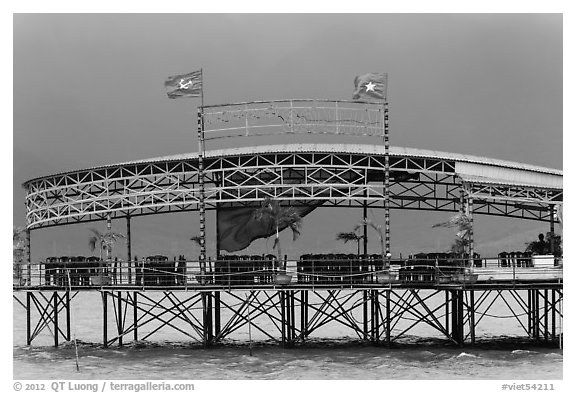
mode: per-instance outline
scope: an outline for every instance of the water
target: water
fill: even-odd
[[[52,338],[47,332],[36,338],[30,348],[25,345],[26,330],[25,312],[18,304],[14,305],[13,379],[157,379],[161,380],[180,379],[198,380],[243,379],[293,379],[424,380],[501,379],[562,380],[563,355],[561,349],[530,343],[515,318],[485,318],[476,330],[479,345],[460,348],[447,343],[437,331],[427,329],[426,325],[414,329],[391,349],[360,342],[353,332],[341,324],[330,323],[313,335],[307,344],[286,348],[270,343],[257,329],[251,329],[254,339],[253,356],[249,356],[248,335],[246,326],[235,332],[225,344],[206,349],[172,329],[165,328],[145,342],[133,342],[128,338],[124,347],[102,348],[101,298],[98,294],[81,293],[73,301],[72,334],[77,337],[80,371],[76,371],[75,346],[71,341],[56,348],[52,347]],[[511,311],[495,305],[490,311],[491,315],[507,316]],[[272,331],[274,327],[269,320],[256,318],[255,322]],[[154,328],[150,326],[141,328],[141,336]],[[110,321],[109,331],[113,333],[114,323]]]

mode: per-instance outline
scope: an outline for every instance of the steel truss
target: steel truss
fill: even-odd
[[[15,294],[13,297],[26,311],[26,319],[27,323],[26,330],[26,341],[29,346],[46,328],[53,338],[55,348],[59,345],[60,340],[69,341],[71,337],[70,318],[71,309],[70,308],[71,301],[79,292],[75,292],[71,295],[70,290],[63,293],[55,291],[49,296],[45,293],[40,291],[38,292],[27,291],[25,304]]]
[[[204,157],[205,204],[207,208],[253,205],[268,196],[294,204],[319,202],[326,206],[362,207],[365,201],[371,207],[384,208],[384,155],[328,152],[264,152],[251,155]],[[27,224],[29,229],[105,219],[109,215],[114,218],[182,211],[198,210],[200,195],[197,157],[173,161],[127,164],[68,173],[41,178],[26,183]],[[455,161],[441,158],[390,156],[390,208],[428,210],[458,211],[459,191],[465,186],[467,195],[474,199],[474,213],[545,221],[549,219],[550,205],[562,201],[562,190],[538,189],[527,187],[496,185],[464,184],[455,173]]]
[[[475,344],[477,327],[489,318],[502,318],[513,319],[529,338],[536,341],[557,342],[562,338],[563,302],[563,291],[561,286],[548,285],[539,287],[529,286],[518,288],[497,287],[477,289],[455,286],[434,289],[369,287],[353,289],[284,288],[239,291],[227,290],[181,291],[125,291],[101,290],[103,317],[103,346],[122,345],[129,336],[135,341],[149,339],[166,328],[174,330],[196,343],[208,345],[224,342],[235,334],[249,329],[262,333],[267,340],[285,345],[293,345],[306,342],[312,335],[321,334],[320,329],[331,322],[346,327],[357,339],[390,346],[400,342],[409,335],[422,336],[415,330],[418,325],[430,329],[456,345]],[[60,339],[70,341],[70,302],[77,294],[53,292],[51,296],[29,291],[25,303],[14,297],[27,312],[27,342],[28,346],[46,328],[54,338],[54,345],[58,346]],[[508,315],[495,315],[496,308],[501,314],[503,308]]]

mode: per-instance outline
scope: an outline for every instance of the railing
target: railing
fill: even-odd
[[[262,258],[257,260],[235,260],[229,259],[209,261],[206,274],[202,274],[198,261],[123,261],[56,263],[39,263],[22,266],[14,276],[14,289],[37,287],[72,288],[117,287],[157,288],[166,287],[185,287],[203,285],[214,285],[226,287],[240,287],[278,284],[276,278],[279,273],[290,275],[292,284],[314,286],[349,286],[365,284],[397,283],[414,284],[436,284],[479,282],[561,280],[563,275],[561,258],[550,258],[544,263],[525,262],[505,263],[499,258],[476,259],[473,266],[469,266],[469,260],[463,259],[446,261],[414,259],[408,260],[392,260],[388,269],[379,258],[341,259],[324,259],[289,260],[285,270],[280,268],[276,261]]]

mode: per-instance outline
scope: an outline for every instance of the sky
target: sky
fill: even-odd
[[[168,100],[162,83],[167,76],[204,69],[205,104],[293,98],[351,99],[354,76],[368,72],[389,73],[390,139],[392,145],[483,156],[554,168],[563,169],[563,19],[561,14],[15,14],[13,20],[13,225],[23,226],[25,218],[23,181],[36,177],[95,166],[196,151],[196,99]],[[199,252],[188,239],[198,231],[198,214],[190,212],[132,219],[133,255],[165,254],[193,256]],[[292,244],[289,234],[283,235],[283,248],[291,257],[307,252],[355,252],[354,244],[338,244],[334,239],[338,231],[351,231],[362,210],[323,208],[305,217],[302,237]],[[451,229],[431,229],[432,225],[447,219],[448,213],[392,211],[392,254],[445,251],[455,235]],[[548,229],[548,224],[478,215],[475,219],[475,246],[486,257],[502,250],[523,250],[526,243]],[[89,227],[106,228],[103,222],[36,230],[32,232],[32,260],[40,260],[52,255],[88,255]],[[251,145],[260,142],[246,138],[208,146],[214,148]],[[272,241],[258,240],[245,253],[270,252]],[[124,219],[113,223],[117,231],[125,231]],[[372,234],[370,250],[378,253],[378,242]],[[375,210],[372,217],[383,222],[383,211]],[[208,215],[208,231],[213,231],[214,216]],[[208,251],[214,250],[214,239],[208,239]],[[311,142],[301,136],[291,142]],[[376,143],[372,140],[353,140],[358,143]]]

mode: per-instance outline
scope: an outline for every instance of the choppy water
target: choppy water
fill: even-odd
[[[364,380],[389,379],[401,380],[438,379],[530,379],[555,380],[562,379],[563,356],[561,349],[532,344],[516,322],[509,318],[486,321],[477,331],[479,345],[459,348],[448,343],[433,332],[422,331],[422,337],[407,336],[391,349],[359,342],[353,333],[340,324],[329,324],[305,345],[288,348],[266,342],[257,332],[253,332],[256,342],[253,347],[253,356],[249,356],[249,347],[244,341],[248,336],[244,328],[225,344],[210,348],[205,348],[177,335],[175,331],[166,329],[146,342],[129,342],[123,347],[112,346],[106,349],[101,347],[101,302],[97,294],[82,294],[73,301],[72,333],[77,337],[80,372],[76,370],[76,350],[73,343],[63,343],[58,349],[51,346],[52,340],[48,333],[39,336],[29,348],[25,344],[25,312],[18,304],[14,305],[13,379],[191,379],[360,379]]]

